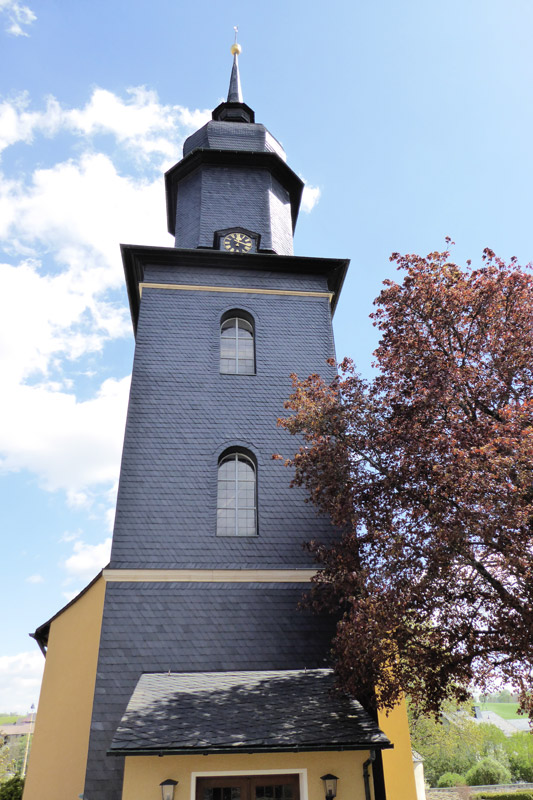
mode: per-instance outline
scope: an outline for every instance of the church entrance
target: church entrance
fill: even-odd
[[[300,796],[299,789],[299,775],[263,775],[261,776],[229,776],[202,778],[197,778],[196,793],[196,800],[299,800]]]

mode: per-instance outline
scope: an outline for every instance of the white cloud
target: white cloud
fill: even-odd
[[[74,543],[73,553],[65,562],[65,567],[69,575],[74,578],[87,580],[92,578],[109,562],[111,547],[111,536],[104,541],[96,545],[92,545],[80,540]]]
[[[58,541],[61,542],[70,542],[80,538],[82,534],[81,529],[76,531],[65,531],[62,535]]]
[[[22,93],[0,104],[0,150],[18,141],[30,143],[38,132],[51,137],[61,129],[87,141],[100,134],[112,134],[117,142],[128,147],[130,155],[140,159],[154,157],[177,160],[179,156],[179,147],[184,137],[198,128],[211,118],[209,110],[191,110],[179,105],[160,104],[156,93],[141,86],[128,89],[126,100],[105,89],[95,88],[90,99],[84,107],[79,109],[69,109],[63,106],[52,96],[47,98],[45,109],[41,111],[29,111],[30,99],[28,93]]]
[[[109,489],[106,494],[106,501],[110,504],[105,514],[106,522],[108,531],[111,533],[113,532],[115,518],[117,494],[118,492],[118,479]]]
[[[0,419],[0,469],[5,472],[26,469],[37,475],[41,486],[48,490],[65,490],[70,506],[90,505],[94,488],[114,485],[117,479],[129,388],[129,378],[105,380],[92,398],[79,401],[70,380],[43,380],[29,384],[27,379],[40,373],[44,375],[53,367],[60,376],[64,359],[74,360],[84,354],[102,350],[106,342],[130,330],[126,311],[98,298],[96,289],[81,280],[77,284],[72,271],[53,276],[40,276],[34,264],[27,262],[18,266],[0,265],[0,278],[3,288],[0,298],[0,367],[3,377],[2,402],[3,413]],[[102,274],[103,270],[94,267],[94,272]]]
[[[66,603],[70,603],[79,593],[82,590],[78,589],[75,589],[77,590],[70,590],[64,591],[61,593]]]
[[[53,97],[49,97],[46,102],[46,107],[44,111],[29,111],[28,108],[30,100],[27,92],[23,92],[11,99],[0,102],[0,151],[19,141],[30,143],[36,131],[40,131],[50,137],[58,131],[62,121],[62,110],[58,102]]]
[[[66,117],[74,130],[80,131],[87,135],[99,131],[114,132],[120,142],[131,138],[144,137],[153,130],[172,132],[173,122],[170,112],[172,107],[160,105],[155,92],[142,87],[137,87],[127,90],[130,97],[129,103],[108,90],[96,88],[90,100],[83,109],[74,109],[66,113]]]
[[[5,471],[29,470],[39,476],[42,487],[50,491],[65,490],[71,503],[89,502],[91,488],[115,483],[118,473],[129,387],[129,377],[121,380],[109,379],[103,383],[95,398],[79,402],[73,393],[51,391],[45,388],[20,384],[6,388],[3,398],[4,418],[10,422],[0,426],[0,452],[4,454],[0,466]]]
[[[74,508],[86,508],[90,506],[90,499],[86,492],[69,489],[67,492],[67,503],[69,507]]]
[[[7,16],[8,23],[5,30],[15,36],[28,36],[28,34],[22,27],[28,25],[37,19],[35,13],[27,6],[23,5],[16,0],[0,0],[0,12]]]
[[[30,186],[23,182],[4,179],[0,186],[0,237],[13,252],[25,254],[30,247],[35,253],[44,252],[52,255],[59,264],[69,269],[61,278],[70,284],[76,282],[76,292],[89,291],[93,294],[100,294],[123,281],[120,265],[119,242],[138,241],[138,237],[157,245],[170,246],[172,242],[166,230],[165,199],[160,175],[152,181],[120,174],[108,154],[86,152],[77,159],[59,163],[50,168],[34,170]]]
[[[99,88],[95,89],[90,100],[83,109],[75,109],[63,112],[65,123],[73,132],[87,136],[102,133],[112,133],[118,142],[125,143],[134,148],[141,154],[147,155],[158,153],[168,158],[177,158],[176,133],[191,132],[207,122],[211,115],[209,111],[190,110],[180,106],[161,105],[158,101],[157,94],[143,87],[128,88],[129,98],[125,101],[110,91]]]
[[[129,379],[105,381],[92,398],[78,401],[76,383],[64,370],[81,357],[102,352],[109,341],[132,334],[128,311],[116,297],[124,282],[118,242],[158,245],[171,245],[165,225],[165,209],[161,160],[179,157],[179,145],[186,134],[206,120],[206,112],[160,104],[156,94],[141,87],[129,91],[125,99],[103,89],[96,89],[83,109],[66,109],[51,97],[42,110],[31,110],[27,94],[0,103],[0,149],[20,141],[31,143],[38,133],[51,137],[62,131],[72,134],[73,155],[66,160],[16,176],[0,175],[0,244],[7,256],[0,265],[0,366],[3,378],[3,413],[0,423],[0,469],[6,471],[31,470],[46,490],[65,490],[69,506],[91,506],[95,491],[105,491],[106,503],[114,502],[127,399]],[[112,134],[119,146],[112,154],[96,151],[91,138],[100,133]],[[157,157],[149,173],[134,166],[152,156]],[[122,159],[129,171],[119,170],[115,160]],[[109,526],[113,513],[110,508],[105,514]]]
[[[316,187],[306,183],[303,190],[301,206],[302,210],[306,213],[310,213],[320,199],[321,191],[319,187]]]
[[[111,505],[106,513],[106,521],[108,530],[111,532],[113,531],[115,519],[116,509],[115,505]]]
[[[73,360],[87,353],[101,351],[106,341],[129,332],[129,323],[126,310],[98,298],[98,284],[92,286],[82,278],[77,282],[73,270],[52,276],[40,274],[38,261],[24,260],[16,266],[0,262],[0,282],[2,289],[0,296],[0,361],[4,382],[8,390],[36,373],[46,375],[54,359],[59,357]],[[86,270],[97,280],[105,271],[93,265]],[[49,394],[62,387],[50,382],[47,387]]]
[[[32,704],[37,705],[45,660],[39,650],[29,652],[23,652],[10,656],[0,656],[0,710],[21,713],[28,713]]]
[[[44,579],[42,575],[36,574],[34,574],[29,576],[24,580],[29,583],[36,584],[43,583]]]

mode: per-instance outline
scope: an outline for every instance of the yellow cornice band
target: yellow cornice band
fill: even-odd
[[[267,289],[255,288],[229,287],[216,286],[196,285],[168,284],[140,282],[139,285],[139,294],[142,299],[142,288],[178,290],[187,291],[200,291],[211,292],[234,293],[259,294],[272,295],[286,295],[308,297],[321,297],[328,298],[330,302],[335,294],[332,292],[325,292],[286,290]]]
[[[292,570],[274,569],[270,570],[238,569],[112,569],[108,568],[103,570],[103,576],[106,582],[239,582],[302,583],[310,581],[317,571],[308,569]]]

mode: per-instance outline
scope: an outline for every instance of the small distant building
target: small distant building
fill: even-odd
[[[33,718],[27,717],[15,723],[5,724],[0,726],[0,736],[3,740],[3,744],[7,744],[12,743],[26,735],[33,734],[34,730],[34,723]]]
[[[509,737],[521,731],[529,731],[530,727],[528,718],[514,719],[505,719],[495,712],[491,710],[486,710],[477,705],[474,707],[475,717],[474,721],[477,723],[485,723],[494,725],[500,729],[505,735]]]
[[[424,757],[420,755],[417,751],[413,749],[412,752],[415,780],[416,794],[417,800],[426,800],[425,780],[423,763],[424,761]]]

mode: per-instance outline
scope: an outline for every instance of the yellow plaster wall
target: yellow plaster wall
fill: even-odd
[[[100,578],[88,591],[51,623],[46,662],[24,792],[24,800],[75,800],[83,792],[100,634],[105,588],[104,578]]]
[[[337,800],[364,800],[363,763],[369,756],[368,751],[329,752],[266,754],[250,754],[195,756],[172,756],[156,757],[148,756],[126,757],[122,800],[161,800],[160,782],[169,778],[179,781],[174,800],[191,800],[191,773],[237,774],[244,771],[255,774],[261,774],[267,771],[288,769],[292,770],[307,769],[308,800],[324,800],[323,784],[319,777],[327,773],[333,773],[339,777]],[[304,794],[300,800],[305,800]]]
[[[378,712],[378,725],[394,745],[394,750],[383,750],[383,763],[387,800],[417,800],[416,787],[406,706],[404,701],[391,711],[388,716],[383,712]]]

